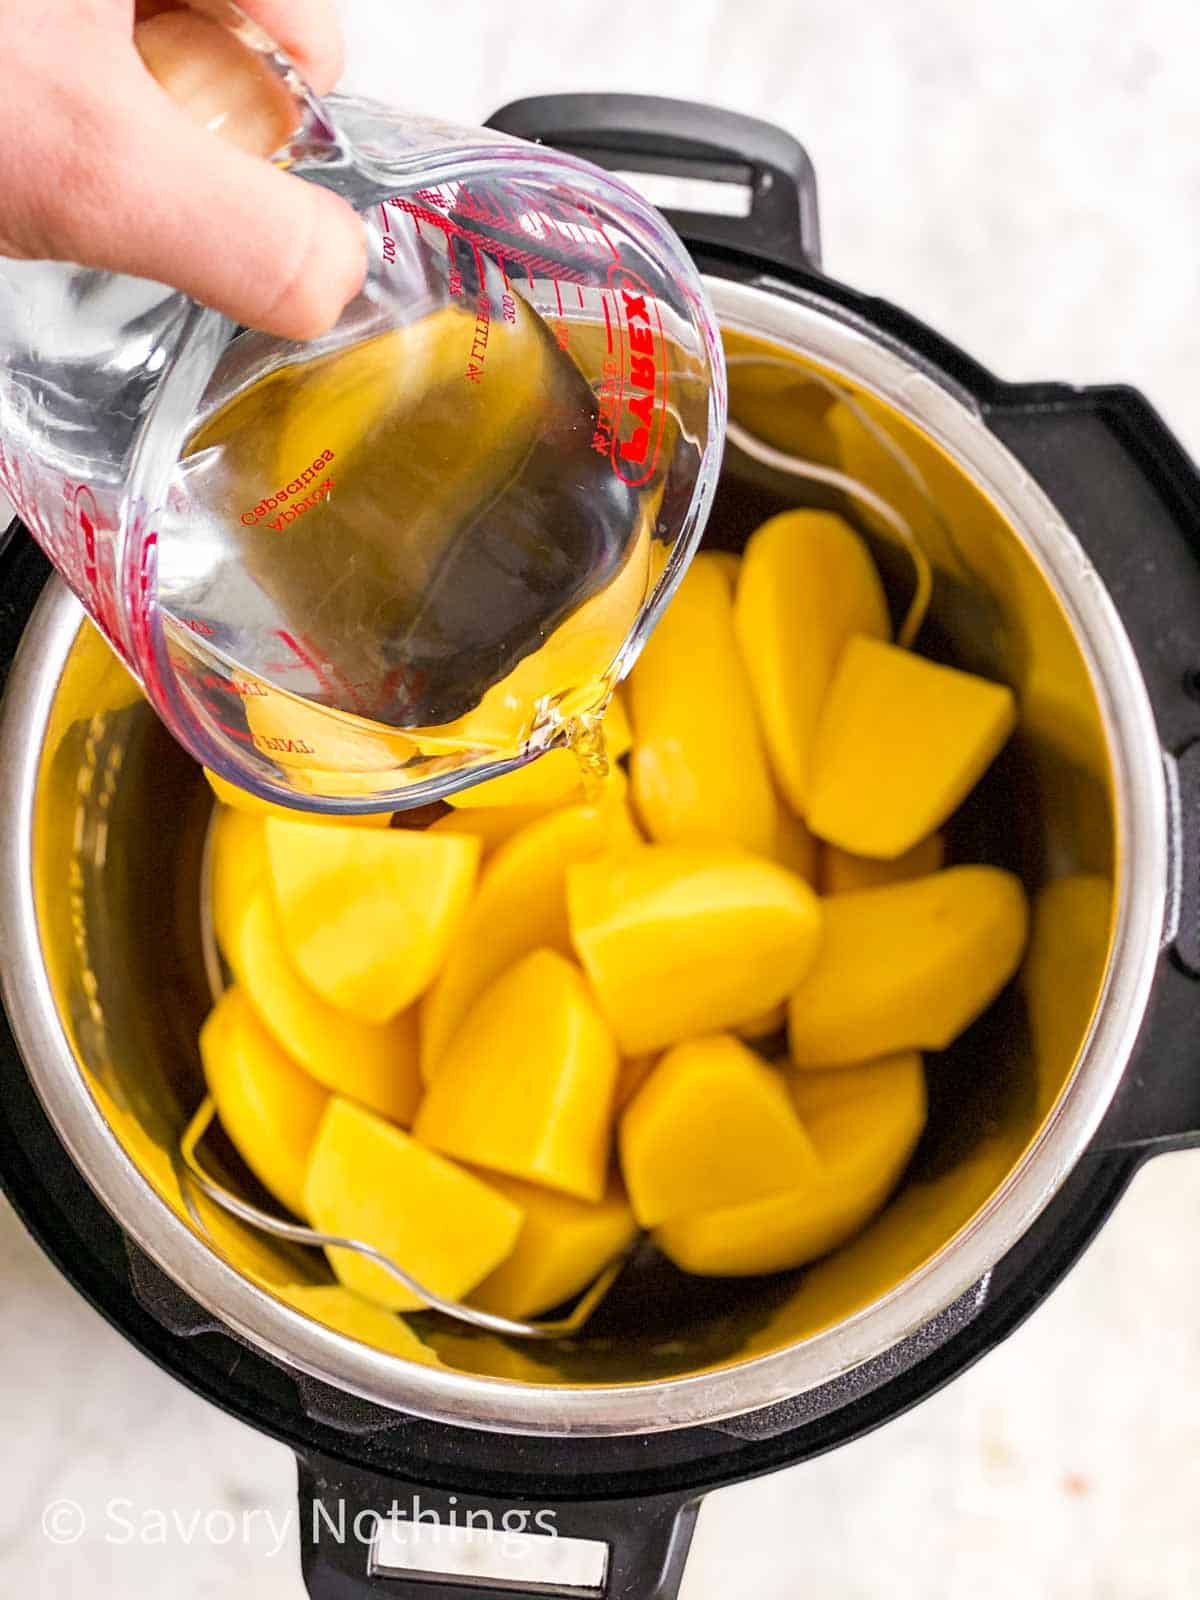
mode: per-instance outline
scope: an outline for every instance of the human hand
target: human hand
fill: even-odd
[[[153,0],[3,0],[0,10],[0,46],[6,62],[4,98],[0,108],[0,254],[24,259],[60,259],[168,283],[236,320],[285,337],[307,339],[329,329],[363,282],[366,264],[363,226],[347,202],[260,159],[285,141],[293,107],[278,85],[221,27],[195,12]],[[288,51],[317,94],[328,92],[341,72],[343,50],[334,0],[241,0],[242,9]]]

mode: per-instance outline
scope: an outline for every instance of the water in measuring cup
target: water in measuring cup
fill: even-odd
[[[589,352],[586,323],[567,341],[499,281],[459,305],[438,305],[410,322],[329,353],[317,349],[279,364],[258,360],[268,347],[252,333],[234,342],[205,417],[186,448],[176,491],[159,527],[158,588],[174,669],[185,691],[218,708],[225,729],[290,769],[395,767],[410,746],[413,767],[460,760],[466,749],[505,759],[524,750],[533,713],[554,710],[592,775],[604,759],[587,715],[608,695],[606,675],[635,623],[661,566],[653,541],[662,492],[613,470],[598,347]],[[605,321],[597,314],[593,342],[600,340]]]

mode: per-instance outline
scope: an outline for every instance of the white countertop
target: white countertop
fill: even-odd
[[[1132,382],[1147,392],[1195,455],[1200,453],[1200,93],[1200,11],[1187,0],[1147,0],[1136,10],[1115,0],[1016,0],[990,8],[951,0],[862,0],[852,6],[698,0],[596,5],[570,0],[534,11],[456,0],[421,7],[384,0],[346,0],[351,86],[457,120],[477,120],[512,97],[558,89],[617,89],[710,100],[777,121],[807,142],[820,178],[827,268],[910,308],[1005,377]],[[811,1464],[711,1496],[703,1508],[683,1600],[1012,1600],[1171,1600],[1200,1593],[1195,1464],[1200,1451],[1200,1155],[1171,1155],[1146,1168],[1085,1260],[1029,1324],[952,1387],[874,1436]],[[254,1596],[256,1600],[299,1600],[302,1594],[294,1537],[277,1553],[266,1513],[280,1526],[294,1500],[294,1466],[288,1452],[212,1409],[140,1358],[68,1288],[0,1202],[0,1574],[7,1593],[24,1597]],[[41,1529],[44,1507],[72,1500],[92,1525],[78,1542],[54,1546]],[[229,1543],[223,1513],[258,1512]],[[116,1523],[103,1510],[115,1495],[129,1502]]]

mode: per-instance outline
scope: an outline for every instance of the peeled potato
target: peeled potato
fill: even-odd
[[[554,806],[583,803],[589,800],[578,758],[571,748],[556,748],[512,772],[463,789],[448,797],[448,803],[457,810],[489,809],[495,807],[527,807],[547,810]],[[614,763],[630,749],[632,736],[621,694],[616,690],[602,719],[606,755],[610,763]]]
[[[600,1202],[589,1203],[531,1184],[500,1176],[488,1178],[489,1183],[523,1209],[525,1220],[514,1251],[470,1296],[471,1305],[502,1316],[524,1320],[538,1316],[580,1293],[633,1240],[638,1228],[619,1181],[612,1179]]]
[[[220,949],[230,960],[234,932],[243,909],[255,892],[267,882],[268,867],[263,822],[261,816],[222,805],[217,808],[210,839],[211,864],[210,901],[213,929]]]
[[[810,766],[822,704],[846,641],[854,634],[890,639],[890,624],[883,589],[866,544],[840,517],[826,511],[788,511],[772,518],[753,533],[742,558],[735,604],[736,631],[753,689],[767,749],[776,781],[794,812],[807,817],[810,794]]]
[[[691,1213],[666,1222],[654,1233],[657,1245],[681,1270],[704,1275],[736,1277],[791,1269],[822,1256],[852,1236],[882,1207],[906,1166],[924,1127],[927,1106],[921,1056],[907,1053],[856,1067],[797,1075],[793,1091],[796,1106],[815,1151],[817,1173],[801,1185],[749,1203]]]
[[[774,853],[778,825],[777,804],[756,719],[753,697],[734,633],[732,600],[726,576],[706,556],[697,556],[629,677],[636,740],[629,765],[633,800],[640,821],[653,840],[670,844],[739,844],[765,856]]]
[[[331,1098],[313,1144],[305,1186],[306,1211],[318,1230],[364,1241],[388,1256],[434,1293],[460,1300],[486,1278],[515,1247],[524,1214],[510,1199],[370,1112],[336,1096]],[[330,1247],[327,1252],[337,1278],[348,1288],[393,1311],[418,1310],[424,1303],[377,1263],[344,1248]]]
[[[293,1213],[304,1216],[304,1185],[307,1160],[329,1096],[293,1062],[266,1032],[243,993],[234,986],[222,995],[200,1031],[200,1048],[206,1081],[222,1125],[245,1162],[269,1191]]]
[[[272,881],[287,950],[304,979],[329,1003],[366,1022],[384,1023],[417,999],[440,969],[468,906],[480,852],[477,839],[411,830],[380,832],[333,828],[315,831],[302,824],[269,817],[266,827]]]
[[[781,1076],[731,1035],[715,1034],[678,1045],[664,1055],[621,1116],[619,1135],[621,1169],[636,1218],[643,1227],[652,1227],[676,1216],[749,1202],[817,1179],[815,1155]]]
[[[390,1120],[406,1125],[411,1122],[420,1096],[418,1025],[415,1007],[382,1024],[366,1023],[337,1010],[307,986],[294,968],[287,953],[276,906],[266,887],[260,887],[240,909],[226,953],[239,983],[263,1023],[278,1043],[314,1078],[328,1089],[364,1104]]]
[[[814,752],[807,821],[813,832],[827,841],[863,856],[892,859],[913,848],[947,819],[986,770],[1011,732],[1015,722],[1015,700],[1009,687],[932,662],[875,639],[858,637],[847,644],[823,706]]]
[[[1013,874],[990,866],[958,866],[914,881],[834,896],[823,901],[823,927],[818,955],[792,996],[789,1011],[789,1039],[792,1061],[804,1067],[855,1063],[906,1049],[944,1049],[986,1008],[1017,969],[1026,940],[1027,908],[1023,887]]]
[[[457,809],[439,817],[429,825],[428,831],[435,834],[447,833],[479,838],[484,860],[510,838],[547,813],[548,808],[532,805],[512,805],[508,806],[482,806],[472,809]]]
[[[271,1285],[271,1291],[276,1297],[313,1320],[365,1345],[405,1359],[436,1366],[442,1364],[434,1351],[400,1318],[339,1284],[306,1284]]]
[[[542,817],[502,846],[487,866],[473,902],[453,944],[444,967],[422,1003],[422,1073],[429,1082],[451,1038],[473,1001],[489,983],[531,950],[544,947],[572,954],[567,917],[565,877],[568,864],[640,842],[624,805],[596,807],[572,807]]]
[[[330,814],[312,813],[274,803],[243,789],[205,767],[205,776],[216,798],[224,805],[238,812],[258,817],[272,816],[319,825],[336,825],[383,829],[391,826],[392,814],[386,811],[354,816],[335,816]]]
[[[578,969],[557,951],[542,949],[527,955],[480,994],[450,1042],[424,1098],[414,1126],[414,1135],[430,1146],[468,1162],[560,1190],[585,1200],[598,1201],[604,1192],[618,1063],[615,1045]]]
[[[659,1050],[690,1036],[739,1026],[783,1000],[799,983],[817,955],[821,919],[819,902],[806,883],[777,865],[736,849],[647,846],[571,866],[566,876],[572,939],[625,1056]]]
[[[852,854],[833,845],[826,845],[821,852],[821,885],[823,893],[829,895],[876,887],[927,876],[939,870],[944,864],[945,842],[942,834],[934,833],[901,855],[891,860],[879,860]]]

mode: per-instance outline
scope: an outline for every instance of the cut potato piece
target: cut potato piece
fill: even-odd
[[[780,789],[797,815],[808,816],[811,762],[821,708],[845,644],[855,634],[890,640],[890,623],[882,586],[865,542],[839,517],[829,512],[802,510],[781,513],[762,525],[749,540],[741,564],[735,604],[736,631],[752,684],[769,757]]]
[[[258,817],[271,816],[318,825],[340,825],[382,829],[391,826],[392,814],[386,811],[353,816],[335,816],[330,814],[312,813],[272,802],[243,789],[205,767],[204,774],[215,796],[222,804],[239,812]]]
[[[498,807],[525,807],[545,811],[555,806],[582,803],[588,800],[579,761],[572,749],[560,747],[552,750],[509,773],[463,789],[447,797],[449,804],[456,809],[468,811]],[[618,689],[610,701],[602,720],[605,748],[609,762],[614,763],[627,753],[632,743],[631,729],[621,695]]]
[[[370,1112],[336,1096],[331,1098],[312,1148],[305,1188],[306,1211],[318,1230],[366,1242],[388,1256],[431,1291],[449,1299],[461,1300],[490,1274],[515,1247],[524,1214],[510,1199]],[[352,1251],[331,1246],[326,1253],[341,1284],[392,1311],[412,1311],[424,1303],[383,1267]]]
[[[630,763],[633,802],[640,821],[654,841],[671,844],[737,843],[768,857],[774,852],[778,825],[777,804],[756,719],[753,696],[734,632],[732,600],[726,576],[706,556],[697,556],[633,669],[629,682],[636,739]]]
[[[313,1320],[363,1344],[409,1360],[436,1366],[442,1364],[434,1351],[398,1316],[365,1299],[339,1284],[288,1284],[270,1286],[276,1297]]]
[[[479,841],[465,836],[406,830],[375,832],[331,827],[316,832],[304,824],[269,817],[266,824],[271,875],[286,946],[301,975],[329,1003],[366,1022],[384,1023],[414,1001],[438,973],[467,909],[480,853]]]
[[[821,920],[819,901],[805,882],[777,865],[735,849],[647,846],[570,867],[566,874],[572,938],[625,1056],[659,1050],[690,1036],[740,1026],[783,1000],[800,982],[816,956]]]
[[[334,1092],[358,1101],[393,1121],[406,1125],[412,1121],[420,1095],[418,1022],[415,1007],[384,1024],[368,1024],[337,1010],[307,986],[293,966],[286,950],[277,908],[264,885],[242,907],[227,954],[237,980],[269,1033],[311,1076]]]
[[[457,809],[437,818],[429,827],[428,831],[435,834],[447,833],[479,838],[485,860],[510,838],[546,814],[548,808],[531,805],[483,806],[472,809]]]
[[[224,805],[217,807],[210,838],[210,902],[213,930],[219,947],[228,960],[232,960],[232,945],[235,929],[245,907],[254,894],[266,885],[268,869],[264,828],[261,816]]]
[[[423,1142],[451,1156],[596,1202],[604,1194],[618,1065],[615,1045],[578,969],[555,950],[539,949],[526,956],[479,995],[447,1048],[420,1108],[413,1132]]]
[[[470,1296],[471,1305],[495,1314],[521,1320],[537,1317],[580,1293],[630,1244],[638,1228],[619,1181],[613,1178],[599,1203],[581,1201],[539,1186],[500,1176],[486,1180],[520,1207],[526,1217],[514,1251]]]
[[[1015,700],[1009,687],[929,661],[878,640],[859,637],[847,644],[823,707],[814,752],[808,822],[818,837],[860,855],[890,860],[903,854],[939,827],[960,804],[997,754],[1015,724]]]
[[[271,1193],[292,1212],[304,1216],[304,1178],[310,1151],[329,1096],[284,1053],[263,1027],[243,993],[234,986],[222,995],[200,1031],[200,1048],[206,1081],[223,1127],[245,1163]]]
[[[442,970],[422,1004],[421,1066],[426,1081],[430,1080],[455,1030],[482,989],[533,949],[550,948],[571,956],[566,903],[565,875],[568,865],[608,851],[641,844],[625,806],[601,807],[572,807],[544,816],[502,846],[487,866],[472,904]]]
[[[654,1235],[659,1248],[682,1270],[703,1275],[736,1276],[775,1272],[800,1266],[829,1252],[859,1231],[885,1203],[909,1160],[924,1126],[927,1105],[921,1056],[905,1054],[860,1066],[796,1076],[794,1101],[814,1148],[819,1166],[817,1179],[758,1201],[685,1215],[664,1224]]]
[[[817,959],[793,995],[789,1006],[789,1041],[793,1062],[804,1067],[856,1063],[905,1049],[944,1049],[986,1008],[1017,969],[1026,939],[1027,909],[1023,888],[1014,874],[989,866],[959,866],[910,882],[835,896],[823,901],[823,930]]]
[[[782,1076],[731,1035],[717,1034],[683,1043],[667,1051],[622,1115],[619,1131],[621,1169],[636,1218],[644,1228],[681,1215],[741,1204],[817,1181],[817,1161]]]
[[[893,860],[878,860],[852,854],[833,845],[825,845],[821,853],[821,887],[823,893],[829,895],[877,887],[927,876],[938,871],[944,865],[945,843],[942,833],[935,833]]]

